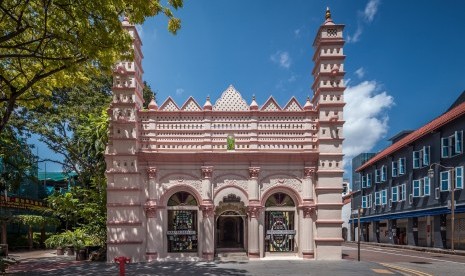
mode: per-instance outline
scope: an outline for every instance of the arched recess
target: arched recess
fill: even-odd
[[[262,197],[262,204],[265,208],[265,252],[296,252],[298,241],[297,243],[298,216],[297,207],[299,203],[299,197],[292,189],[285,187],[279,187],[268,190]]]
[[[171,192],[169,198],[167,195],[166,209],[167,249],[168,253],[193,253],[198,251],[199,222],[198,217],[199,207],[198,209],[199,201],[193,192],[186,191],[186,187],[179,187],[179,188]]]
[[[248,203],[249,205],[248,194],[243,188],[236,185],[226,185],[221,187],[214,193],[214,197],[213,201],[215,206],[219,206],[220,202],[224,201],[223,199],[229,195],[233,194],[241,199],[239,200],[244,203],[247,207]]]
[[[198,204],[196,205],[198,205],[202,202],[202,198],[199,192],[191,186],[189,185],[183,184],[179,184],[172,187],[171,187],[164,192],[160,199],[160,202],[161,206],[167,206],[168,201],[171,196],[178,192],[187,192],[193,195],[193,196],[196,200]]]
[[[288,195],[292,198],[296,205],[297,206],[301,205],[302,204],[302,200],[298,192],[291,188],[286,186],[276,186],[267,190],[262,194],[261,201],[261,206],[265,206],[266,201],[272,194],[280,192],[280,193],[284,193]]]

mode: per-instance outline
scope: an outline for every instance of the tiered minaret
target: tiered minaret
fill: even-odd
[[[331,18],[329,7],[326,12],[326,20],[320,27],[313,44],[315,51],[313,58],[315,65],[313,70],[314,82],[312,87],[314,94],[312,102],[318,114],[319,121],[318,140],[319,159],[315,189],[317,209],[317,214],[315,240],[315,259],[340,259],[342,255],[341,246],[342,239],[341,230],[342,221],[341,216],[342,205],[341,201],[343,168],[342,162],[343,158],[342,150],[343,134],[342,130],[343,124],[343,108],[344,104],[343,95],[345,88],[343,77],[345,73],[343,64],[345,57],[343,53],[343,47],[344,43],[343,34],[344,25],[335,24]]]
[[[105,159],[107,164],[107,169],[106,173],[108,181],[107,192],[107,202],[108,210],[107,219],[108,241],[108,261],[117,256],[139,256],[138,252],[145,250],[142,246],[142,242],[145,237],[145,228],[141,219],[143,215],[142,206],[145,201],[142,192],[140,171],[136,153],[139,148],[138,135],[139,137],[138,110],[142,109],[143,99],[142,93],[143,87],[142,76],[143,72],[141,63],[142,59],[141,42],[135,26],[130,24],[126,17],[122,23],[123,28],[129,33],[133,40],[132,46],[134,51],[133,60],[119,62],[115,65],[113,75],[113,100],[108,111],[110,118],[109,143],[107,147]]]

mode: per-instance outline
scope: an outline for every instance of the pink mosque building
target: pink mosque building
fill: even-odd
[[[314,40],[313,98],[302,105],[293,96],[283,108],[271,97],[261,106],[253,99],[249,102],[231,85],[214,101],[207,98],[202,106],[192,96],[180,106],[170,97],[159,106],[152,100],[148,109],[143,109],[142,59],[141,42],[135,27],[124,20],[122,24],[133,38],[134,61],[120,62],[114,67],[113,100],[110,106],[110,137],[106,152],[107,172],[107,195],[108,261],[118,256],[129,256],[136,262],[169,259],[197,259],[212,260],[218,252],[244,251],[250,259],[291,254],[305,259],[332,260],[341,259],[341,209],[343,204],[341,200],[343,167],[342,162],[344,83],[343,25],[333,23],[329,10]]]

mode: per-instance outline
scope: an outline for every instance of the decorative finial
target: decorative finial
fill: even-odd
[[[207,99],[207,101],[210,101],[210,96],[208,94]]]
[[[253,96],[253,100],[256,100],[255,95],[254,93]]]
[[[326,20],[331,19],[331,13],[329,7],[327,7],[325,17]]]

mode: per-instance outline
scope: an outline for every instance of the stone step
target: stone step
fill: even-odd
[[[217,260],[224,261],[247,261],[249,260],[246,252],[221,252],[217,254]]]

